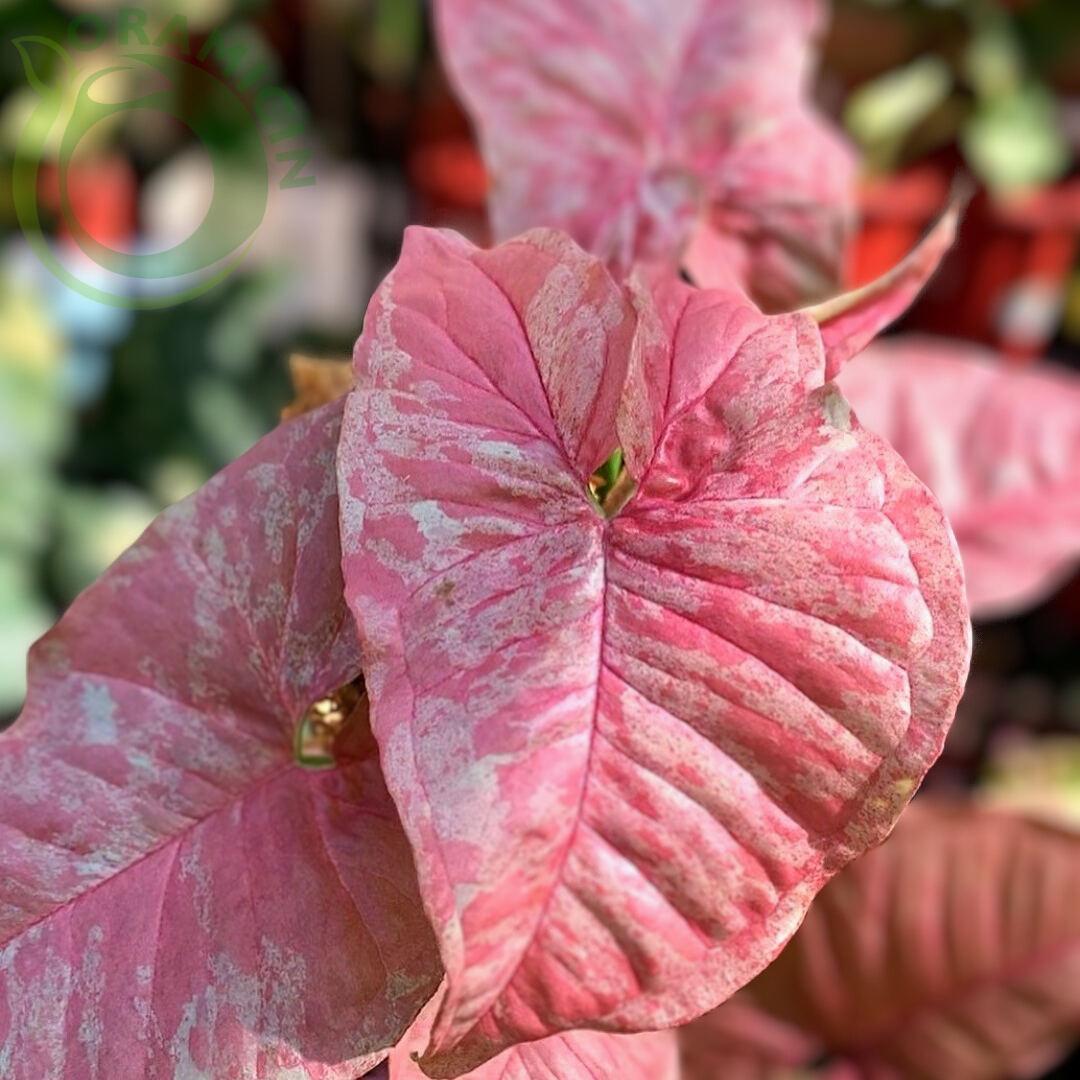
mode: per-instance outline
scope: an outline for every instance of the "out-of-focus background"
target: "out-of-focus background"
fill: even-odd
[[[116,36],[118,7],[92,0],[0,0],[0,726],[17,713],[23,696],[26,649],[166,505],[188,494],[272,427],[291,396],[286,366],[290,353],[345,358],[358,334],[371,291],[396,258],[403,228],[410,222],[450,225],[483,240],[485,177],[466,120],[448,87],[433,47],[427,0],[141,0],[151,41],[177,12],[186,15],[192,58],[215,29],[239,41],[306,104],[305,140],[316,185],[278,190],[290,165],[271,162],[270,206],[251,253],[221,285],[178,307],[141,311],[102,305],[66,288],[42,267],[19,229],[11,187],[16,144],[39,100],[12,39],[32,35],[65,43],[73,16],[98,13],[110,31],[93,61],[123,53]],[[836,0],[816,93],[822,107],[846,128],[865,156],[861,223],[849,270],[851,284],[870,279],[907,252],[941,208],[958,165],[979,184],[958,248],[903,325],[994,345],[1005,363],[1022,365],[1041,355],[1080,370],[1080,3],[1075,0]],[[1025,616],[977,625],[973,675],[946,752],[927,783],[940,789],[972,784],[990,755],[1050,733],[1080,733],[1080,576]],[[210,200],[205,152],[187,126],[134,109],[89,132],[70,169],[71,200],[88,232],[102,243],[129,250],[160,250],[195,225]],[[46,160],[38,179],[46,232],[63,241],[54,167]],[[39,48],[34,61],[45,75],[58,58]],[[1033,194],[1018,212],[1007,196],[1020,189]]]

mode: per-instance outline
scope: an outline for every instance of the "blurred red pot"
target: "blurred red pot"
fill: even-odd
[[[478,244],[487,245],[491,240],[487,222],[486,205],[488,177],[473,137],[469,121],[449,86],[441,69],[434,67],[423,74],[419,101],[411,123],[411,145],[407,162],[408,177],[415,201],[414,219],[425,225],[454,227]]]
[[[71,209],[78,221],[92,238],[105,245],[125,250],[135,232],[137,215],[138,178],[127,158],[113,155],[73,162],[68,171],[68,192]],[[57,166],[42,165],[39,173],[38,190],[41,206],[58,214],[56,233],[61,240],[71,240],[71,234],[60,211],[60,195]]]
[[[1067,279],[1080,249],[1080,178],[1071,178],[1037,191],[1005,199],[980,191],[968,207],[956,244],[922,297],[908,314],[905,325],[989,344],[1020,362],[1042,353],[1059,327]],[[895,264],[911,248],[945,204],[956,163],[943,157],[921,163],[892,176],[867,181],[861,194],[862,225],[849,257],[849,285],[859,285],[876,277]]]

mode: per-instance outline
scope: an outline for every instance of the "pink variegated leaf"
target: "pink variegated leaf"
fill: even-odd
[[[886,842],[838,875],[815,900],[802,926],[774,964],[733,999],[680,1031],[687,1080],[786,1080],[797,1067],[828,1057],[824,1076],[834,1080],[1024,1080],[1046,1073],[1080,1037],[1080,914],[1074,900],[1080,885],[1080,838],[1000,811],[919,799]]]
[[[759,972],[794,930],[815,892],[832,873],[886,833],[939,749],[964,681],[970,638],[957,553],[938,505],[885,442],[861,429],[834,386],[823,384],[825,359],[816,324],[804,315],[767,318],[740,294],[697,291],[666,275],[635,280],[632,310],[599,265],[558,234],[535,232],[486,253],[451,235],[410,230],[399,265],[375,297],[355,354],[357,383],[348,404],[339,460],[347,598],[359,622],[384,770],[415,852],[427,911],[438,933],[448,984],[422,1065],[430,1076],[460,1075],[515,1042],[582,1027],[621,1033],[674,1025],[700,1014]],[[599,507],[590,487],[590,471],[620,443],[629,469]]]
[[[1080,377],[1049,365],[1018,370],[986,349],[949,340],[900,335],[875,344],[845,368],[839,382],[866,426],[886,437],[942,502],[961,548],[971,609],[976,616],[995,617],[1017,611],[1043,600],[1069,574],[1080,557]]]
[[[716,157],[710,211],[689,242],[682,260],[688,275],[705,288],[714,283],[702,278],[718,271],[744,284],[753,298],[767,311],[789,311],[812,299],[835,293],[850,223],[844,208],[853,203],[848,151],[838,135],[807,110],[797,110],[762,126]],[[708,262],[697,256],[703,242],[711,246]]]
[[[467,1080],[618,1080],[679,1080],[678,1042],[674,1031],[619,1035],[588,1031],[572,1031],[513,1047],[467,1074]],[[437,1014],[441,999],[437,995],[425,1008],[390,1056],[389,1080],[425,1080],[425,1075],[415,1060],[428,1044],[432,1024]]]
[[[483,153],[493,179],[490,206],[496,238],[504,239],[537,225],[561,228],[623,275],[635,259],[663,260],[673,268],[693,234],[702,227],[719,229],[731,272],[765,304],[789,309],[835,288],[852,201],[853,155],[839,135],[809,110],[806,91],[814,37],[820,32],[825,7],[817,0],[692,0],[678,4],[654,0],[439,0],[436,10],[444,60],[478,126]]]
[[[0,1072],[8,1080],[352,1080],[386,1053],[438,985],[438,955],[423,913],[408,847],[370,745],[364,750],[362,705],[338,737],[351,751],[326,771],[305,770],[293,761],[296,727],[309,708],[360,675],[358,643],[342,595],[334,457],[342,407],[337,403],[281,427],[196,494],[165,513],[31,652],[29,693],[23,715],[0,739]]]

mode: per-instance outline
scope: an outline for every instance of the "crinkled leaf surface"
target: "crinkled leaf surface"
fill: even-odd
[[[342,597],[334,455],[342,408],[338,403],[280,428],[188,500],[168,510],[104,577],[83,595],[31,654],[29,695],[22,717],[0,739],[0,1072],[6,1080],[351,1080],[375,1062],[405,1029],[441,978],[436,947],[425,920],[407,843],[373,754],[357,756],[326,772],[305,771],[293,763],[293,731],[310,704],[359,674],[358,642]]]
[[[485,160],[492,174],[491,215],[499,240],[537,225],[560,227],[623,274],[635,258],[676,261],[696,229],[716,229],[733,275],[771,307],[789,309],[831,290],[838,275],[851,199],[853,156],[838,134],[809,110],[805,91],[813,38],[820,30],[824,6],[816,0],[685,0],[605,0],[439,0],[436,11],[444,59],[478,125]]]
[[[674,1031],[649,1032],[629,1035],[618,1035],[589,1031],[573,1031],[513,1047],[467,1074],[468,1080],[624,1080],[679,1080],[678,1043]],[[439,1006],[439,998],[434,998],[422,1012],[413,1026],[391,1054],[389,1080],[425,1080],[425,1075],[412,1057],[424,1050],[430,1037],[430,1030]]]
[[[991,1080],[1039,1076],[1080,1036],[1080,910],[1074,900],[1080,887],[1080,838],[1005,813],[917,800],[887,842],[845,870],[818,896],[801,928],[775,963],[745,991],[683,1031],[688,1080],[757,1080],[784,1075],[783,1068],[809,1062],[823,1048],[836,1056],[829,1075],[852,1080]]]
[[[1057,587],[1080,556],[1080,380],[1073,373],[1047,365],[1017,370],[987,350],[957,342],[918,336],[900,336],[874,344],[846,367],[839,382],[864,424],[888,439],[941,500],[961,548],[972,614],[990,617],[1008,614],[1036,603]]]
[[[814,893],[832,872],[885,834],[939,748],[962,686],[970,641],[957,554],[937,503],[882,440],[860,429],[834,386],[823,385],[824,355],[816,325],[805,315],[765,318],[744,297],[637,280],[636,315],[601,266],[557,233],[537,232],[483,253],[455,235],[410,229],[399,265],[375,297],[356,351],[357,385],[348,402],[339,458],[347,597],[359,621],[385,773],[415,852],[426,906],[438,934],[449,983],[424,1065],[431,1075],[459,1074],[511,1043],[581,1026],[628,1032],[673,1025],[704,1012],[761,970],[795,928]],[[616,517],[604,517],[589,494],[588,477],[619,442],[638,490]]]

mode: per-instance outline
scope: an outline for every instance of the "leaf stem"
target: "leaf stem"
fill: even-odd
[[[600,505],[601,511],[609,518],[614,517],[625,505],[633,495],[637,487],[636,481],[632,477],[629,472],[624,469],[606,493]]]

